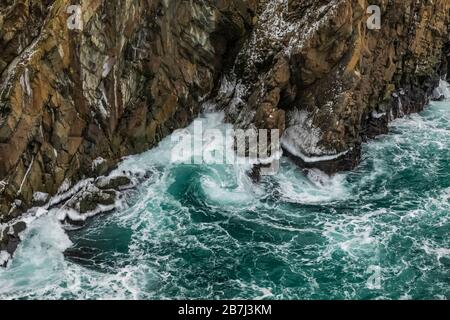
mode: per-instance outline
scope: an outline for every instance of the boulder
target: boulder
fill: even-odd
[[[21,233],[26,230],[26,223],[22,221],[19,221],[15,223],[4,228],[0,235],[0,266],[5,267],[10,257],[12,257],[17,248],[21,241],[20,237]]]
[[[99,189],[106,190],[110,189],[119,190],[122,188],[129,186],[132,184],[131,179],[125,176],[112,176],[110,177],[101,177],[96,180],[95,184]]]

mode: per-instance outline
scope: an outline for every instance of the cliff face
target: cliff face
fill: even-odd
[[[229,1],[121,0],[114,1],[90,0],[78,1],[79,9],[70,6],[78,2],[66,0],[13,0],[0,3],[0,220],[9,220],[31,205],[36,195],[55,194],[62,184],[74,182],[85,176],[102,174],[123,156],[149,149],[175,129],[185,126],[198,114],[200,101],[211,92],[223,66],[223,60],[250,28],[254,7],[253,2],[240,0]]]
[[[231,121],[244,128],[277,128],[283,131],[282,143],[285,153],[304,167],[317,167],[329,173],[353,168],[359,163],[362,141],[388,131],[388,121],[412,112],[419,112],[428,102],[434,89],[447,72],[450,4],[449,0],[425,1],[404,0],[398,1],[334,0],[330,1],[304,0],[278,0],[274,1],[260,1],[259,20],[249,40],[240,53],[233,70],[228,75],[217,99],[227,112]],[[378,5],[381,10],[381,29],[368,29],[367,22],[371,15],[367,12],[370,5]],[[231,91],[225,88],[238,88]]]
[[[387,123],[395,117],[422,109],[447,67],[450,1],[380,0],[370,2],[382,9],[381,30],[368,30],[366,25],[368,1],[364,0],[134,0],[79,0],[5,0],[0,5],[0,221],[9,221],[46,194],[55,194],[60,188],[87,176],[102,175],[123,156],[149,149],[174,130],[188,124],[198,113],[202,102],[210,100],[225,110],[230,121],[243,128],[279,128],[283,134],[283,147],[301,166],[318,167],[328,172],[349,169],[359,162],[361,141],[387,131]],[[69,28],[68,23],[75,13],[67,8],[79,3],[82,27]]]

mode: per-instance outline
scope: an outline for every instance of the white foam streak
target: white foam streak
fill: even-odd
[[[422,114],[394,121],[391,134],[378,139],[365,146],[366,161],[355,172],[329,176],[317,170],[300,170],[287,159],[283,159],[279,175],[264,178],[256,187],[247,175],[245,165],[206,165],[198,168],[170,163],[172,143],[169,136],[156,148],[143,154],[126,158],[113,174],[148,174],[147,180],[137,188],[133,205],[101,221],[127,230],[131,233],[125,258],[109,258],[121,260],[112,272],[99,272],[64,259],[63,251],[72,245],[57,219],[55,211],[40,208],[29,217],[30,228],[24,235],[24,240],[10,266],[0,272],[0,299],[24,298],[132,299],[167,298],[221,298],[226,297],[259,299],[321,297],[354,298],[368,293],[378,298],[389,293],[366,283],[366,267],[381,272],[382,283],[391,281],[397,285],[402,297],[418,297],[415,279],[427,279],[430,268],[440,277],[449,256],[447,237],[450,189],[432,190],[441,181],[429,177],[447,177],[440,167],[440,157],[447,159],[449,149],[448,102],[436,102],[431,109]],[[401,173],[412,168],[415,172],[409,176],[430,179],[430,188],[416,197],[414,189],[420,180],[405,186]],[[202,118],[204,128],[227,129],[221,113],[207,115]],[[442,294],[443,282],[435,278],[431,295]],[[72,194],[71,190],[62,189],[59,198],[60,204]],[[247,275],[245,279],[226,272],[235,268]],[[334,283],[327,280],[339,273],[345,274]],[[435,148],[432,141],[439,141],[443,147]],[[395,262],[382,257],[393,255]],[[223,280],[216,281],[216,271]],[[192,133],[192,125],[185,132]]]
[[[9,267],[5,270],[0,272],[0,297],[6,299],[11,298],[15,298],[15,295],[32,295],[38,292],[46,289],[49,284],[54,285],[59,285],[63,280],[65,276],[63,271],[65,263],[63,255],[63,251],[70,247],[72,244],[59,222],[53,217],[46,216],[36,220],[26,232],[23,243],[19,248],[14,259]]]
[[[348,196],[348,191],[345,185],[345,175],[336,175],[331,177],[319,170],[307,170],[307,177],[293,165],[291,169],[283,171],[275,177],[279,184],[280,193],[285,201],[303,204],[325,203],[344,199]]]

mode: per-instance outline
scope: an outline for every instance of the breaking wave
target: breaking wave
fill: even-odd
[[[169,163],[173,144],[169,136],[159,147],[143,154],[126,158],[117,170],[123,172],[144,174],[149,178],[127,197],[127,205],[116,213],[94,217],[82,231],[65,231],[51,212],[34,221],[24,235],[24,240],[9,267],[0,271],[0,298],[89,299],[255,298],[260,299],[409,299],[450,298],[450,221],[450,103],[436,102],[420,115],[414,115],[393,122],[390,135],[380,137],[364,146],[364,162],[353,172],[330,177],[316,170],[302,172],[286,159],[282,159],[280,174],[264,178],[257,186],[246,176],[244,167],[225,165],[201,166]],[[202,118],[205,127],[226,130],[222,114],[211,114]]]

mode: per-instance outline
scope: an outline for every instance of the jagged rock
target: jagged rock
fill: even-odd
[[[96,159],[95,159],[92,164],[92,171],[95,176],[102,176],[108,173],[109,167],[107,160],[100,157]]]
[[[99,205],[110,206],[114,205],[116,198],[116,192],[112,190],[103,191],[98,188],[94,186],[90,185],[88,188],[84,189],[77,194],[67,203],[67,207],[71,208],[82,214],[94,211],[98,208]]]
[[[84,226],[88,219],[102,213],[108,213],[113,211],[116,207],[116,202],[118,195],[116,191],[112,190],[101,190],[93,185],[89,184],[71,197],[72,198],[68,201],[60,208],[58,216],[59,220],[69,225],[80,227]]]
[[[131,181],[128,177],[124,176],[114,176],[112,177],[102,177],[98,178],[95,184],[99,189],[105,190],[110,189],[119,190],[124,187],[131,185]]]
[[[9,0],[0,4],[0,221],[9,221],[33,204],[33,195],[38,191],[55,195],[64,181],[73,181],[105,174],[124,156],[148,150],[176,129],[185,126],[198,115],[202,103],[211,98],[226,111],[227,119],[241,128],[280,129],[284,148],[301,166],[318,167],[330,173],[354,167],[360,161],[361,142],[387,130],[388,121],[405,114],[422,110],[440,79],[449,76],[449,1],[377,0],[369,3],[380,6],[382,13],[381,30],[370,30],[366,27],[368,0],[203,0],[181,1],[151,0],[81,1],[80,22],[75,28],[69,27],[76,11],[67,12],[72,1]],[[20,207],[13,202],[21,199]]]
[[[18,235],[24,231],[25,231],[26,227],[26,223],[22,221],[19,221],[12,226],[14,235],[18,236]]]
[[[362,142],[379,134],[388,132],[388,122],[409,113],[421,111],[428,102],[441,77],[448,76],[449,44],[449,16],[450,4],[449,0],[425,1],[371,1],[339,0],[326,1],[308,0],[266,0],[260,2],[258,13],[259,18],[248,40],[239,54],[233,69],[225,78],[228,84],[221,87],[236,88],[225,98],[221,92],[216,99],[225,111],[229,120],[241,128],[256,128],[279,129],[283,133],[282,142],[285,152],[303,167],[317,167],[329,173],[353,168],[359,163]],[[367,25],[369,5],[379,5],[382,13],[381,30],[370,30]]]
[[[11,219],[11,204],[16,197],[22,200],[25,208],[31,206],[34,192],[41,191],[54,195],[65,180],[77,181],[86,176],[103,175],[124,156],[144,151],[152,147],[175,129],[186,126],[199,113],[201,100],[211,92],[228,59],[233,59],[234,48],[251,28],[257,1],[238,0],[222,1],[203,0],[183,1],[149,0],[118,0],[113,2],[93,0],[82,1],[80,7],[81,21],[69,29],[69,21],[74,21],[77,11],[68,11],[73,1],[9,0],[0,3],[0,180],[6,179],[8,183],[0,195],[0,216],[5,220]],[[107,160],[93,167],[93,161],[100,158]]]
[[[108,192],[97,192],[86,194],[84,196],[81,200],[79,204],[79,209],[81,213],[84,213],[95,210],[99,204],[102,205],[112,205],[115,203],[116,197],[115,193],[110,191]]]
[[[32,205],[37,207],[42,206],[46,204],[50,198],[50,195],[47,193],[39,192],[35,192],[33,196]]]
[[[6,226],[0,234],[0,267],[5,267],[9,259],[14,253],[20,243],[20,235],[26,228],[26,223],[22,221],[19,221],[10,226]]]

